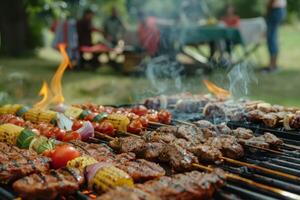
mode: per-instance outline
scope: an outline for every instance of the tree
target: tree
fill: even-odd
[[[29,31],[28,17],[26,13],[25,8],[24,0],[0,0],[0,25],[1,47],[1,52],[11,55],[19,55],[23,52],[27,50]]]

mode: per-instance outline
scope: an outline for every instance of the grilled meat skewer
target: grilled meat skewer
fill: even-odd
[[[51,200],[61,195],[67,196],[73,194],[82,186],[84,182],[84,178],[83,173],[79,170],[75,168],[62,168],[57,170],[51,170],[47,172],[33,174],[22,178],[13,183],[13,188],[22,198],[26,199],[37,200],[37,199],[42,200],[44,199]]]
[[[7,183],[30,174],[40,172],[44,172],[49,170],[50,159],[46,157],[38,155],[33,151],[20,149],[16,147],[8,145],[4,143],[0,143],[0,183]]]
[[[189,172],[187,173],[174,175],[170,177],[165,176],[155,180],[149,181],[143,184],[139,184],[134,188],[118,187],[109,191],[96,199],[99,200],[110,200],[114,199],[123,200],[164,200],[175,200],[210,199],[213,195],[216,189],[220,187],[224,184],[224,179],[225,175],[222,170],[216,170],[211,173],[203,173],[196,171]]]

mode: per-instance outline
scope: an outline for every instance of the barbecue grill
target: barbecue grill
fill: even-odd
[[[259,199],[263,200],[290,199],[300,199],[300,187],[299,185],[300,181],[300,141],[297,137],[295,141],[291,135],[286,136],[286,132],[282,130],[268,128],[246,122],[228,122],[228,126],[232,128],[241,127],[250,128],[255,131],[256,134],[260,134],[264,132],[271,132],[282,138],[285,143],[277,150],[272,150],[260,148],[254,148],[248,147],[244,157],[238,161],[225,160],[225,162],[216,166],[219,167],[231,173],[251,180],[247,183],[236,180],[228,179],[223,187],[217,190],[213,198],[214,200],[223,199]],[[16,197],[12,190],[12,188],[2,185],[0,191],[1,199],[13,199]],[[83,191],[78,191],[76,195],[69,198],[86,200],[95,197],[94,193],[87,192],[84,187]],[[269,187],[279,188],[284,191],[281,196],[267,189],[263,189],[251,182],[252,181],[263,184]],[[176,113],[174,116],[175,120],[173,120],[172,125],[178,125],[183,123],[190,124],[191,119],[184,121],[176,120]],[[157,123],[153,123],[147,128],[150,130],[154,130],[163,125]],[[189,116],[194,116],[197,120],[203,117],[198,114],[190,113]],[[206,171],[206,168],[200,168],[199,171]],[[129,136],[123,133],[123,137]],[[99,140],[92,141],[99,143]],[[100,142],[106,143],[102,139]],[[287,134],[293,134],[290,132]],[[166,171],[170,171],[168,168]]]

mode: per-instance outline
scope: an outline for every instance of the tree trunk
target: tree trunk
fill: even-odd
[[[23,54],[27,50],[28,26],[27,16],[25,8],[24,1],[22,0],[0,0],[0,34],[1,40],[0,49],[2,53],[12,56],[17,56]]]

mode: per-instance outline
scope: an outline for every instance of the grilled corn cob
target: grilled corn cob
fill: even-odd
[[[72,160],[68,161],[67,166],[67,167],[71,167],[81,169],[79,170],[84,170],[85,167],[89,165],[91,165],[97,163],[97,162],[93,157],[87,156],[81,156],[79,157],[78,157]]]

